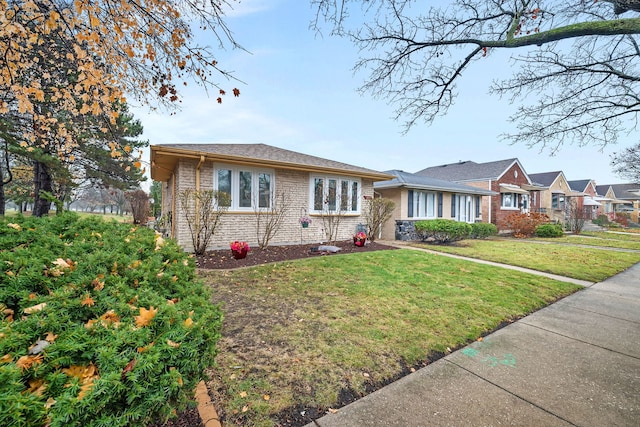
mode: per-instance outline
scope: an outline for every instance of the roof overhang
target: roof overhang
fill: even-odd
[[[583,206],[602,206],[602,204],[589,197],[585,197],[583,201]]]
[[[523,184],[519,187],[523,190],[530,191],[543,191],[549,189],[549,187],[540,185],[532,184]],[[504,185],[513,185],[511,184],[500,184],[501,186]]]
[[[530,192],[526,190],[517,185],[511,184],[507,184],[501,183],[500,186],[500,193],[510,193],[527,194]]]
[[[282,161],[276,161],[268,159],[260,159],[251,157],[234,155],[212,153],[203,151],[187,150],[178,148],[153,145],[150,146],[151,154],[151,178],[156,181],[166,182],[170,179],[175,170],[177,164],[180,159],[199,160],[241,165],[249,165],[253,167],[275,168],[311,172],[332,173],[371,179],[375,181],[389,180],[395,176],[373,171],[368,172],[345,169],[300,164],[292,162]]]
[[[411,190],[433,191],[472,195],[489,196],[496,195],[499,194],[493,191],[470,187],[464,189],[433,185],[425,185],[401,183],[393,180],[391,181],[384,181],[374,182],[374,189],[379,190],[401,188],[405,188]]]

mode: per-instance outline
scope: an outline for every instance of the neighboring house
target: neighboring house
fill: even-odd
[[[545,214],[553,221],[564,223],[568,218],[571,205],[575,202],[576,206],[583,206],[583,193],[572,190],[562,170],[551,172],[529,174],[529,177],[533,183],[541,188],[538,192],[537,197],[538,202],[536,208],[532,209]]]
[[[484,163],[478,163],[471,161],[464,161],[427,168],[415,173],[419,175],[463,184],[480,189],[495,192],[492,196],[482,198],[481,215],[484,221],[493,223],[500,228],[505,217],[514,212],[529,212],[533,203],[534,208],[538,206],[540,200],[532,199],[530,192],[537,194],[538,186],[533,185],[527,174],[517,158]]]
[[[384,224],[381,238],[391,240],[416,240],[414,222],[420,220],[442,218],[471,223],[482,221],[481,204],[482,197],[497,194],[491,191],[443,180],[418,175],[398,170],[394,170],[385,172],[395,177],[391,180],[375,182],[374,187],[376,193],[383,197],[394,201],[396,206],[391,220]]]
[[[273,238],[270,244],[283,244],[327,241],[322,218],[339,215],[341,219],[337,233],[338,239],[348,239],[354,234],[358,225],[364,222],[362,214],[366,200],[373,198],[373,182],[387,180],[394,177],[381,172],[262,144],[170,144],[151,146],[151,178],[162,183],[162,215],[172,221],[167,233],[188,251],[193,251],[191,237],[178,196],[185,190],[216,190],[231,194],[231,204],[212,240],[209,249],[228,248],[229,241],[240,240],[255,244],[257,240],[256,226],[258,215],[269,215],[272,210],[287,209],[284,224]],[[311,216],[314,222],[307,228],[302,228],[298,219],[304,215]]]
[[[567,181],[572,191],[580,193],[584,196],[580,199],[578,199],[578,209],[585,208],[590,212],[590,219],[594,219],[600,214],[604,213],[604,209],[597,191],[595,181],[590,179],[585,179],[581,180],[577,180]]]
[[[619,212],[629,213],[631,221],[639,223],[640,195],[640,184],[628,183],[624,184],[599,185],[596,187],[598,194],[603,195],[604,212],[612,221],[615,217],[615,214]]]

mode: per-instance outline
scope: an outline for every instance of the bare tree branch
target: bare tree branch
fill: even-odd
[[[360,89],[396,106],[396,119],[403,119],[405,132],[420,121],[430,123],[447,112],[457,96],[457,86],[464,76],[471,74],[479,61],[491,61],[493,52],[504,50],[518,52],[512,57],[513,71],[512,78],[493,82],[489,91],[509,100],[515,107],[511,118],[517,125],[517,132],[505,135],[505,139],[555,151],[565,144],[606,146],[617,142],[621,133],[634,131],[639,110],[640,51],[637,40],[640,30],[640,2],[632,0],[606,1],[578,0],[456,0],[435,8],[407,0],[311,0],[317,13],[312,26],[319,30],[328,23],[332,33],[350,38],[362,51],[354,69],[370,73]]]

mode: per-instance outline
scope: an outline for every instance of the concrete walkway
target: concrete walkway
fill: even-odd
[[[524,318],[381,389],[308,425],[325,427],[404,426],[410,427],[457,426],[640,426],[640,263],[628,270],[597,284],[587,284],[585,289]]]

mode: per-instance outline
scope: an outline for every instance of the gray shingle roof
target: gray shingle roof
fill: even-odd
[[[552,172],[546,172],[542,173],[528,174],[529,177],[532,183],[541,185],[545,187],[550,187],[553,183],[558,177],[558,176],[562,174],[562,171],[556,171]]]
[[[590,179],[585,179],[581,180],[576,180],[568,181],[568,183],[570,187],[573,191],[584,192],[588,185],[591,181]]]
[[[340,171],[354,173],[360,175],[383,175],[381,172],[366,168],[305,154],[268,145],[264,144],[162,144],[153,146],[159,149],[173,149],[216,156],[232,158],[238,161],[258,161],[272,163],[277,166],[284,167],[288,166],[295,167],[305,166],[311,169],[328,169],[334,171]],[[384,175],[379,178],[384,179]]]
[[[422,176],[398,170],[393,170],[384,172],[395,176],[393,180],[374,182],[374,188],[378,189],[404,187],[406,188],[449,192],[479,195],[488,195],[497,194],[491,191],[444,180]]]
[[[471,161],[463,161],[456,163],[448,164],[426,168],[416,172],[417,175],[426,176],[439,179],[458,182],[486,180],[494,180],[499,178],[513,163],[519,161],[515,158],[492,162],[478,163]]]
[[[611,187],[614,193],[616,199],[627,200],[640,200],[640,184],[628,183],[623,184],[613,184],[605,186],[607,187]]]

